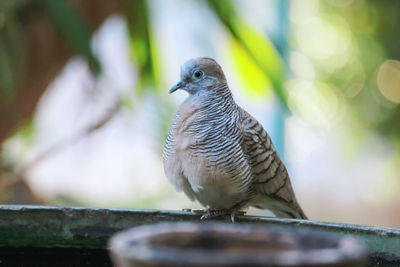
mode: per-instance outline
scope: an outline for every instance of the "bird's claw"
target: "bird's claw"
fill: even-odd
[[[237,210],[239,211],[233,211],[230,213],[231,221],[234,222],[235,222],[235,217],[236,215],[241,216],[245,215],[247,213],[244,211]]]
[[[226,210],[209,210],[209,211],[205,213],[201,216],[200,220],[207,219],[215,217],[221,216],[226,214]]]
[[[208,212],[203,214],[200,219],[200,220],[207,219],[211,218],[225,215],[229,215],[233,223],[235,220],[235,216],[237,215],[241,216],[246,214],[246,212],[245,211],[235,210],[212,210]]]
[[[235,220],[235,216],[237,215],[241,216],[247,214],[245,213],[247,212],[240,210],[248,204],[244,201],[237,204],[231,208],[229,209],[221,209],[219,210],[210,208],[204,209],[183,209],[182,211],[186,212],[190,212],[203,215],[199,219],[202,220],[220,216],[226,215],[230,216],[232,222],[236,221]]]

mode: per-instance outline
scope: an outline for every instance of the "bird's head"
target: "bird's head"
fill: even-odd
[[[212,90],[220,87],[226,85],[226,79],[222,69],[218,63],[214,59],[206,57],[200,57],[198,58],[190,59],[182,65],[181,70],[181,80],[169,90],[169,94],[179,89],[183,89],[192,95],[194,94]]]

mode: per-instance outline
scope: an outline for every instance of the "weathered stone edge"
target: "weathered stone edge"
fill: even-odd
[[[168,211],[133,209],[71,207],[37,206],[15,205],[0,205],[0,246],[18,247],[25,246],[48,247],[70,247],[105,248],[108,238],[114,233],[120,230],[140,225],[163,222],[178,222],[199,221],[199,215],[180,211]],[[385,228],[346,224],[263,217],[251,216],[242,216],[237,218],[237,223],[256,223],[288,229],[301,229],[340,236],[351,235],[366,245],[371,253],[384,253],[396,257],[400,257],[400,229]],[[229,218],[222,218],[218,221],[229,221]]]

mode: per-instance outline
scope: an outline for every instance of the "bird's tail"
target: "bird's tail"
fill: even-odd
[[[302,209],[299,207],[300,209],[300,213],[301,219],[308,220],[308,218]]]
[[[271,201],[271,199],[268,200],[258,204],[254,206],[261,209],[267,209],[271,211],[276,217],[281,218],[286,218],[301,219],[308,220],[308,218],[296,200],[293,201],[295,202],[277,201]]]
[[[287,218],[300,219],[308,220],[308,218],[298,203],[294,202],[296,203],[291,203],[291,205],[289,205],[285,203],[285,205],[280,205],[280,208],[271,210],[275,215],[277,217]]]
[[[297,209],[296,207],[297,214],[298,216],[294,218],[308,220],[308,218],[300,206],[297,203]]]

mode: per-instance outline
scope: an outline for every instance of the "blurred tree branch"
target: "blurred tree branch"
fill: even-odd
[[[97,75],[100,71],[100,65],[91,47],[92,34],[103,22],[109,16],[116,13],[123,14],[127,19],[133,56],[139,71],[139,77],[136,92],[140,93],[145,89],[155,90],[160,83],[159,59],[156,54],[158,45],[155,41],[151,21],[151,14],[147,0],[131,1],[125,0],[3,0],[0,4],[0,15],[5,14],[3,23],[0,16],[0,66],[6,66],[0,76],[0,144],[17,130],[20,125],[30,121],[40,97],[51,82],[60,72],[69,58],[75,55],[83,56],[90,65],[93,75]],[[252,31],[237,17],[231,1],[221,2],[211,1],[206,2],[237,41],[243,45],[253,61],[258,65],[271,80],[278,95],[284,101],[281,89],[282,75],[279,58],[271,43],[261,35]],[[0,162],[0,192],[22,187],[28,195],[32,195],[31,200],[37,202],[31,193],[29,187],[25,182],[26,173],[36,165],[96,131],[106,124],[118,111],[121,105],[119,97],[112,107],[106,112],[102,118],[86,129],[58,143],[39,154],[32,160],[13,170],[5,170],[6,166],[2,167]],[[262,47],[261,54],[266,53],[268,60],[261,56],[250,43],[254,41]],[[15,197],[20,198],[14,193],[13,202],[17,202]]]
[[[48,158],[58,153],[81,140],[88,137],[96,131],[100,129],[105,125],[117,114],[121,107],[121,98],[117,97],[115,101],[98,120],[83,130],[66,139],[59,142],[42,152],[31,160],[15,170],[8,168],[5,166],[0,165],[0,175],[0,192],[4,192],[18,186],[18,188],[24,188],[25,191],[29,191],[32,195],[31,199],[35,200],[34,203],[40,202],[39,198],[33,195],[29,187],[25,181],[26,174],[29,170]],[[23,203],[18,196],[14,194],[12,202]],[[21,196],[26,197],[23,193]]]
[[[9,12],[13,14],[6,14],[6,20],[0,27],[0,41],[2,44],[0,48],[5,48],[8,56],[18,55],[17,59],[18,63],[13,73],[12,79],[15,86],[13,92],[7,95],[0,90],[0,144],[18,128],[23,123],[30,119],[40,97],[49,84],[61,70],[67,61],[76,51],[72,51],[65,41],[59,29],[55,25],[48,13],[43,7],[43,0],[37,1],[30,1],[19,1],[21,3]],[[75,0],[70,2],[74,4],[82,14],[89,26],[89,35],[101,24],[105,18],[114,13],[123,13],[124,9],[125,1],[121,0],[107,1],[109,0]],[[17,47],[14,40],[8,41],[4,39],[7,36],[17,31],[21,37],[22,43],[21,47]],[[15,1],[13,0],[4,0],[3,5],[8,1]],[[19,49],[11,53],[10,49]],[[10,16],[14,19],[7,20]],[[8,22],[10,21],[15,22],[14,24]],[[86,42],[90,41],[89,37]],[[0,4],[0,12],[2,7]]]

